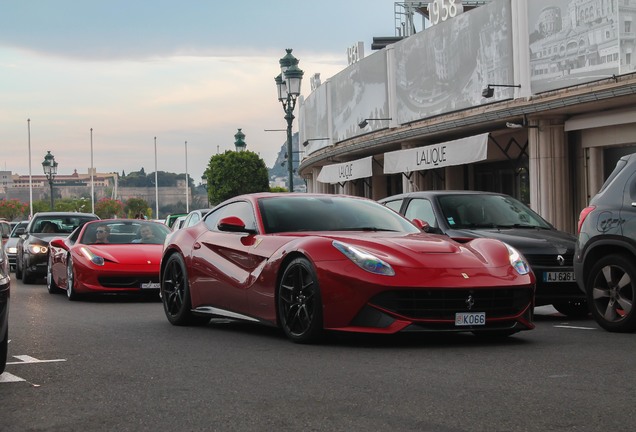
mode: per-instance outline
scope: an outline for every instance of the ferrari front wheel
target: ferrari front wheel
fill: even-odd
[[[46,283],[48,292],[51,294],[56,294],[59,290],[59,288],[55,282],[53,277],[52,270],[52,259],[50,255],[49,258],[47,268]]]
[[[79,295],[76,290],[75,277],[73,267],[73,258],[69,255],[67,262],[67,282],[66,293],[69,300],[74,301],[79,299]]]
[[[180,254],[176,253],[169,257],[161,278],[160,294],[166,316],[170,323],[177,326],[194,325],[201,325],[205,324],[209,321],[208,317],[193,315],[192,310],[190,291],[188,280],[187,269],[183,258]]]
[[[278,286],[277,295],[278,316],[280,325],[289,339],[297,343],[311,343],[319,341],[324,333],[322,311],[322,303],[318,281],[315,271],[311,263],[304,257],[293,259],[286,267]]]

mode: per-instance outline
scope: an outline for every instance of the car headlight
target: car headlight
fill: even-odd
[[[10,254],[17,254],[17,247],[7,247],[6,250],[7,253]]]
[[[342,253],[362,269],[371,273],[389,276],[394,276],[395,272],[389,264],[377,257],[367,252],[361,250],[353,246],[334,240],[332,243],[334,247]]]
[[[32,244],[28,246],[28,249],[31,254],[45,254],[48,252],[48,248],[45,246],[36,244]]]
[[[81,250],[84,255],[93,263],[97,265],[102,266],[104,265],[104,258],[98,255],[96,255],[89,249],[85,247],[82,247]]]
[[[507,244],[506,245],[508,250],[510,263],[515,270],[521,275],[527,274],[531,271],[529,265],[526,261],[524,257],[514,248]]]

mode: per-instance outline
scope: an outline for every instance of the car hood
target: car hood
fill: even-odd
[[[52,239],[57,238],[66,238],[70,234],[50,233],[31,233],[27,239],[28,242],[34,244],[49,244]]]
[[[453,238],[493,238],[504,242],[514,247],[525,254],[549,254],[556,253],[560,254],[573,253],[576,240],[576,238],[570,234],[558,230],[536,229],[514,229],[489,229],[467,230],[449,230],[446,234]]]
[[[350,245],[359,247],[394,265],[405,267],[424,268],[478,268],[510,265],[508,252],[502,243],[489,238],[476,239],[470,242],[463,244],[449,240],[447,236],[441,235],[419,233],[407,234],[403,233],[385,232],[352,233],[348,234],[333,232],[335,233],[325,233],[319,236],[343,242]]]

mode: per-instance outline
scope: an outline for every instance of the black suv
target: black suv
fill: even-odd
[[[636,328],[636,312],[633,308],[636,295],[636,153],[619,158],[615,168],[600,190],[591,200],[589,206],[581,211],[578,223],[578,238],[575,249],[574,268],[577,283],[586,294],[593,317],[602,328],[614,332],[633,332]]]
[[[430,233],[446,235],[457,240],[481,237],[490,237],[506,242],[521,252],[529,262],[536,276],[536,306],[551,304],[558,311],[571,318],[583,318],[589,316],[589,311],[585,296],[580,290],[576,282],[572,264],[576,239],[574,235],[556,229],[539,215],[519,201],[508,195],[481,191],[467,191],[429,190],[398,195],[382,199],[379,202],[400,213],[410,220],[418,219],[424,230]]]

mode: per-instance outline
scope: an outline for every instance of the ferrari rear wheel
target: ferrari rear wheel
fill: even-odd
[[[60,290],[53,279],[52,270],[52,259],[53,258],[49,257],[47,268],[47,272],[46,279],[47,289],[50,294],[55,294],[59,292]]]
[[[73,301],[78,300],[80,296],[76,291],[76,286],[74,273],[73,266],[73,258],[69,255],[67,262],[67,282],[66,293],[69,300]]]
[[[161,279],[160,295],[163,303],[165,313],[170,323],[177,326],[196,325],[203,325],[210,321],[208,317],[194,315],[192,312],[192,306],[186,266],[183,258],[180,254],[174,253],[168,260]]]
[[[297,343],[311,343],[319,341],[324,335],[322,311],[322,303],[317,276],[311,263],[305,257],[295,259],[289,263],[284,272],[278,287],[277,294],[278,315],[280,324],[289,339]]]

